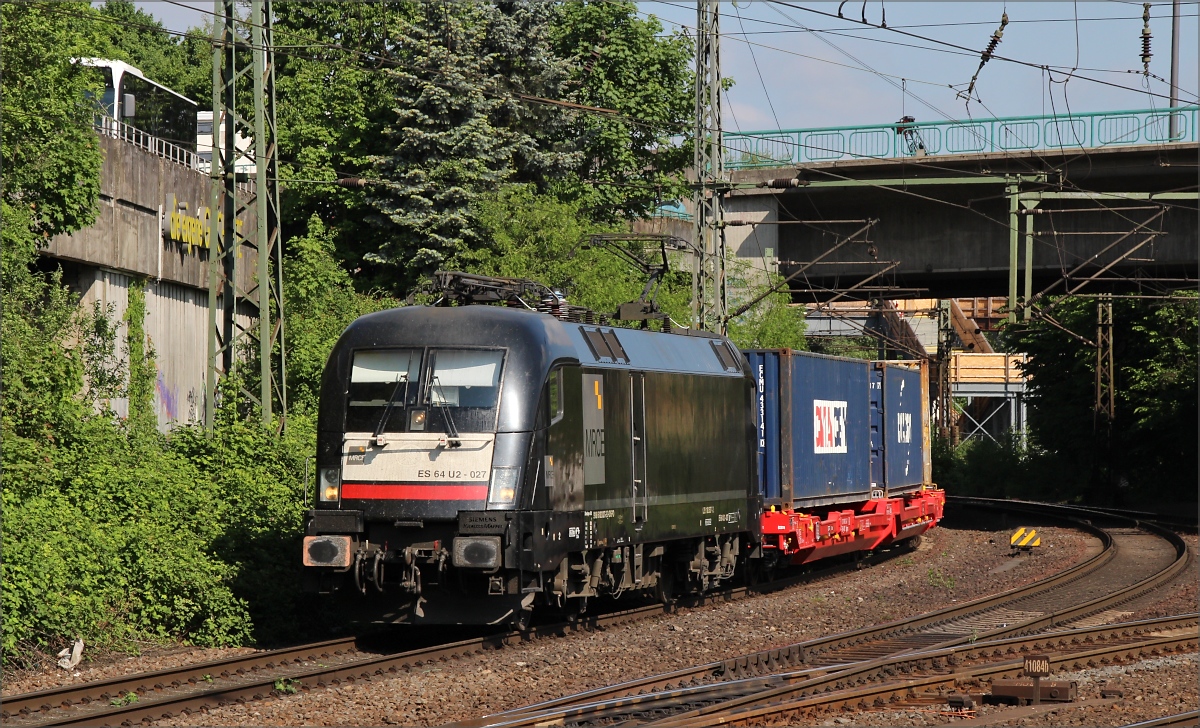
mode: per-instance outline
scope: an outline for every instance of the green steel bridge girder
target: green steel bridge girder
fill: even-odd
[[[846,159],[897,159],[962,154],[1040,150],[1093,149],[1122,145],[1150,145],[1198,141],[1199,105],[1169,108],[1077,113],[1066,115],[1004,117],[991,119],[897,122],[886,124],[724,133],[725,165],[728,170],[753,169]],[[1178,128],[1173,135],[1169,126],[1173,117]]]

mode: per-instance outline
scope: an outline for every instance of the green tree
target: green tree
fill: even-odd
[[[383,132],[394,117],[395,82],[383,69],[395,61],[390,50],[390,32],[412,20],[412,3],[403,2],[372,3],[288,3],[277,6],[276,34],[280,42],[309,46],[304,54],[280,54],[276,57],[280,162],[284,177],[332,181],[344,177],[374,178],[373,159],[390,151]],[[389,224],[368,202],[365,190],[299,182],[282,186],[285,240],[305,235],[311,218],[315,213],[332,234],[337,256],[349,270],[361,270],[364,256],[392,232]]]
[[[676,200],[687,192],[684,172],[692,162],[691,145],[677,142],[690,135],[694,105],[691,63],[694,42],[680,32],[665,35],[657,17],[639,18],[635,2],[588,1],[559,3],[552,31],[554,51],[572,63],[571,81],[572,99],[582,104],[616,111],[616,115],[578,113],[572,119],[572,136],[583,154],[573,176],[559,187],[563,195],[583,200],[583,210],[593,218],[609,221],[644,217],[665,201]]]
[[[13,260],[25,260],[28,245],[34,242],[19,230],[32,228],[40,237],[80,229],[95,220],[101,155],[95,133],[91,129],[95,99],[102,89],[96,76],[72,60],[90,55],[99,42],[92,23],[79,21],[93,12],[85,1],[54,3],[5,3],[0,6],[0,32],[5,40],[0,46],[0,72],[3,94],[0,110],[4,118],[2,137],[3,199],[15,209],[5,215],[5,249],[11,244],[22,247]],[[28,209],[28,218],[14,208]],[[18,226],[10,238],[10,223]]]
[[[805,337],[804,308],[790,306],[790,296],[785,289],[771,294],[743,315],[730,321],[728,327],[729,337],[742,349],[769,348],[788,348],[796,350],[807,350],[807,343]],[[757,290],[752,290],[747,294],[747,298],[755,297],[780,280],[781,276],[773,276],[771,281]]]
[[[343,191],[312,185],[290,189],[299,215],[290,224],[302,225],[314,211],[338,233],[338,254],[371,285],[402,292],[446,260],[478,243],[478,230],[469,212],[474,199],[507,181],[555,176],[573,157],[551,141],[566,134],[560,112],[522,97],[560,97],[567,68],[548,48],[549,3],[439,4],[425,3],[336,4],[284,6],[280,27],[315,44],[319,61],[292,57],[281,62],[279,88],[281,107],[293,107],[281,121],[281,149],[292,174],[309,179],[361,176],[383,181],[360,191]],[[330,27],[355,29],[331,37]]]
[[[473,212],[480,222],[483,243],[479,248],[464,253],[452,261],[454,265],[479,274],[533,279],[559,289],[568,295],[569,304],[585,306],[605,315],[614,313],[618,305],[639,298],[646,282],[644,273],[616,255],[603,249],[590,249],[583,245],[592,234],[616,231],[614,227],[589,221],[581,211],[581,200],[565,201],[550,193],[538,193],[532,185],[509,185],[476,201]],[[689,313],[690,275],[673,270],[660,287],[657,298],[659,306],[678,322],[687,322]]]
[[[485,232],[475,218],[476,202],[508,183],[533,183],[536,192],[579,202],[575,214],[610,222],[638,216],[685,191],[682,174],[691,153],[677,142],[691,113],[690,44],[681,36],[662,37],[657,20],[640,20],[632,3],[493,3],[453,4],[382,2],[378,3],[290,3],[279,6],[278,39],[306,46],[305,53],[279,55],[280,147],[286,176],[310,181],[354,177],[383,181],[358,189],[305,182],[286,186],[289,234],[301,235],[314,212],[332,232],[336,253],[362,290],[378,287],[398,293],[406,291],[430,271],[484,244]],[[560,99],[617,110],[616,117],[545,102]]]
[[[490,6],[469,4],[423,5],[421,17],[397,34],[398,47],[405,49],[403,64],[387,71],[396,80],[395,118],[384,131],[393,152],[376,159],[376,173],[389,183],[372,189],[367,200],[395,226],[395,236],[364,256],[370,262],[387,264],[412,277],[436,269],[448,258],[478,242],[478,233],[469,214],[470,205],[480,193],[495,189],[518,172],[518,157],[538,157],[538,143],[526,130],[503,122],[519,115],[520,101],[509,94],[507,79],[494,72],[501,59],[508,65],[514,60],[495,47],[496,37],[517,39],[520,29],[534,29],[519,22],[502,23],[508,16]],[[537,34],[527,40],[536,42]]]
[[[328,356],[342,331],[358,317],[371,312],[399,305],[399,301],[387,297],[366,295],[355,291],[349,274],[340,267],[334,255],[333,234],[314,214],[309,221],[306,233],[289,241],[289,250],[284,262],[284,290],[287,307],[286,333],[289,407],[295,413],[315,413],[319,398],[320,379]]]

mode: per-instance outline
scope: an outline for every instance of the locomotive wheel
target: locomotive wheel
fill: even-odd
[[[676,600],[675,587],[675,579],[672,568],[664,564],[655,588],[656,596],[662,604],[669,606],[673,604]]]

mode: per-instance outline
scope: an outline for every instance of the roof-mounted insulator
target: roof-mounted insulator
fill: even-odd
[[[981,56],[981,60],[984,64],[993,56],[994,52],[1002,40],[1004,28],[1008,25],[1009,19],[1005,11],[1002,15],[1001,23],[998,29],[995,31],[990,39],[987,47]]]
[[[1144,66],[1144,74],[1149,75],[1149,64],[1152,57],[1151,46],[1152,36],[1149,23],[1151,3],[1144,3],[1143,17],[1144,25],[1141,34],[1142,47],[1141,60]]]
[[[797,178],[775,178],[757,183],[757,186],[761,188],[778,189],[785,189],[799,187],[803,182]]]

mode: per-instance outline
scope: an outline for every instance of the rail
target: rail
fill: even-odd
[[[1018,116],[990,119],[917,122],[909,117],[891,124],[766,131],[724,132],[725,168],[735,170],[861,158],[871,159],[908,158],[935,155],[1037,150],[1100,148],[1110,146],[1197,141],[1197,123],[1200,106],[1191,105],[1165,109],[1150,109],[1043,116]],[[1171,116],[1176,116],[1177,130],[1173,137],[1169,128]]]
[[[672,610],[658,603],[614,612],[584,615],[572,622],[536,626],[526,632],[513,631],[381,655],[359,655],[355,638],[338,639],[195,664],[3,697],[3,723],[21,728],[61,725],[122,725],[174,717],[185,711],[214,707],[233,701],[253,701],[288,692],[312,690],[389,674],[426,664],[467,657],[527,640],[563,636],[577,632],[608,628],[661,615]],[[858,561],[833,564],[823,569],[755,586],[732,588],[677,602],[678,608],[697,607],[714,601],[735,600],[815,582],[857,569],[860,565],[883,557],[878,553]],[[138,698],[129,702],[130,693]]]
[[[747,709],[766,716],[786,709],[780,705],[757,707],[777,701],[792,702],[791,708],[827,699],[813,696],[832,691],[831,700],[851,685],[874,681],[886,683],[880,687],[845,692],[850,704],[871,690],[890,691],[897,667],[906,662],[927,662],[960,653],[989,652],[1002,645],[1001,658],[1015,645],[1042,639],[1057,640],[1065,632],[1045,633],[1125,604],[1176,577],[1190,564],[1190,552],[1178,536],[1147,523],[1142,528],[1159,536],[1174,550],[1174,561],[1146,577],[1096,598],[1087,582],[1109,584],[1119,551],[1110,533],[1078,517],[1103,515],[1086,508],[972,498],[955,498],[962,505],[1066,518],[1102,539],[1105,550],[1053,577],[1003,593],[908,619],[831,636],[570,695],[456,724],[465,728],[490,728],[625,720],[678,725],[721,724],[748,716]],[[1077,627],[1072,638],[1117,627]],[[1066,665],[1080,659],[1080,655],[1058,654],[1053,662]],[[1013,664],[986,668],[998,676],[1014,670]],[[1122,524],[1130,519],[1114,514],[1107,517]],[[1194,646],[1196,637],[1188,635],[1182,640]],[[979,619],[989,613],[1003,621]],[[1195,615],[1188,615],[1188,625],[1195,624]],[[927,678],[935,683],[946,678]]]

